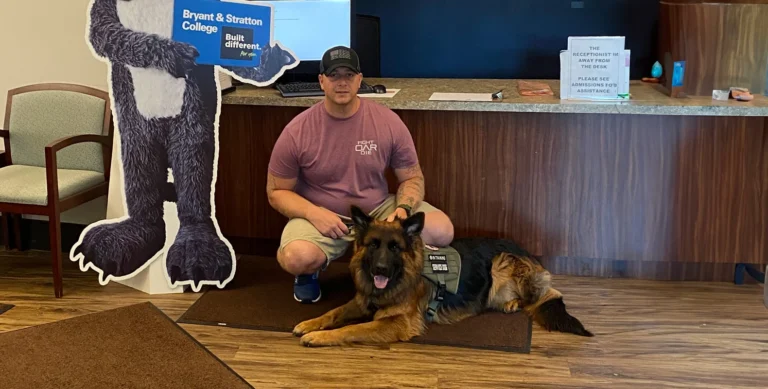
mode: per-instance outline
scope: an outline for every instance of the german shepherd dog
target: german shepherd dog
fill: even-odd
[[[358,344],[376,344],[406,341],[424,334],[429,324],[424,316],[436,286],[422,275],[425,245],[420,235],[424,225],[425,216],[423,212],[416,213],[405,219],[391,222],[373,219],[354,205],[351,209],[356,235],[349,267],[356,287],[356,295],[351,301],[316,318],[299,323],[293,330],[293,335],[301,337],[300,344],[307,346],[324,346]],[[505,240],[481,238],[455,239],[451,244],[461,255],[462,264],[459,287],[456,294],[448,293],[431,321],[437,324],[450,324],[489,310],[511,313],[522,310],[546,330],[577,334],[581,336],[594,336],[580,322],[566,311],[561,293],[550,286],[552,276],[536,260],[515,244]]]

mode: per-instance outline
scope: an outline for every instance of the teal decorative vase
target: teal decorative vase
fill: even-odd
[[[662,68],[661,64],[657,61],[653,64],[651,73],[652,77],[657,78],[659,78],[662,74]]]

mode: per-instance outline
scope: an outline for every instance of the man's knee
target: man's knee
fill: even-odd
[[[326,256],[322,250],[316,245],[311,242],[303,240],[294,240],[278,251],[277,258],[282,268],[293,275],[310,274],[320,269],[326,263]]]
[[[447,246],[454,240],[454,227],[449,217],[443,211],[434,211],[426,214],[424,232],[423,234],[425,243],[430,245],[441,246]]]

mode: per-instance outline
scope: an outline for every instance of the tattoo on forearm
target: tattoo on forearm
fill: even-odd
[[[407,204],[413,208],[415,208],[419,202],[423,200],[424,194],[424,180],[420,177],[414,177],[402,183],[399,188],[397,194],[397,204]]]

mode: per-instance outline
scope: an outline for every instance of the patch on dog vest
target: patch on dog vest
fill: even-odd
[[[461,270],[461,257],[457,250],[449,246],[447,247],[440,247],[435,250],[429,248],[425,248],[424,253],[424,265],[422,273],[423,275],[438,286],[443,285],[446,291],[450,293],[456,293],[458,287]]]
[[[430,301],[427,313],[427,319],[430,321],[443,299],[444,293],[449,293],[453,294],[457,292],[459,284],[461,269],[461,257],[458,251],[450,246],[436,248],[431,246],[424,249],[424,262],[422,275],[437,286],[435,293]]]
[[[431,265],[431,269],[432,273],[448,273],[449,271],[448,266],[447,255],[442,253],[440,254],[428,254],[427,257],[428,260]]]

